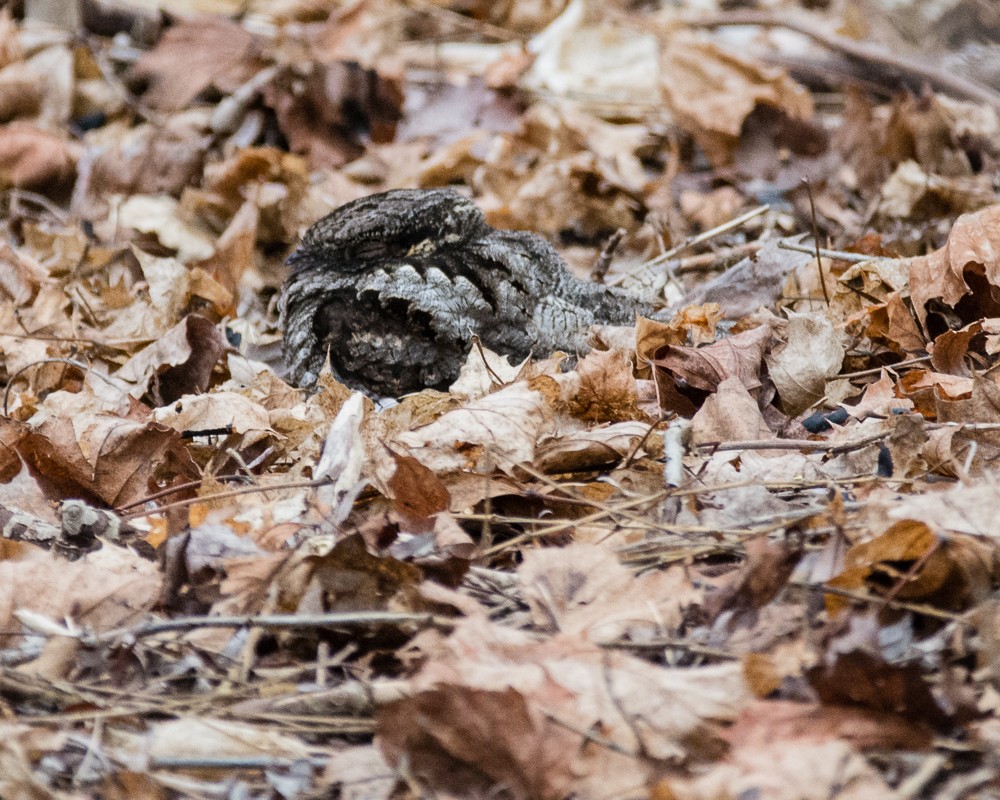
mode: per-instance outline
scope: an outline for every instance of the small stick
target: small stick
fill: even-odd
[[[770,205],[762,205],[709,230],[688,238],[656,257],[639,265],[631,270],[614,275],[609,282],[612,286],[619,284],[625,279],[641,272],[646,269],[660,264],[669,260],[681,252],[743,225],[747,222],[765,213],[770,209]]]
[[[330,483],[326,476],[315,480],[291,482],[266,486],[251,486],[240,489],[176,501],[153,509],[145,510],[129,511],[118,515],[124,520],[150,516],[163,513],[168,510],[185,507],[201,503],[230,498],[243,495],[300,488],[316,488]]]
[[[495,383],[499,386],[505,386],[506,382],[496,373],[489,363],[482,343],[478,335],[472,335],[472,343],[477,347],[479,355],[488,374]]]
[[[883,369],[894,369],[913,365],[931,360],[931,356],[928,355],[909,359],[899,362],[878,367],[847,373],[843,373],[836,376],[838,378],[846,378],[850,379],[854,378],[880,374]]]
[[[926,60],[920,61],[888,52],[873,43],[853,40],[830,32],[826,29],[801,19],[765,12],[723,12],[701,20],[692,20],[688,24],[694,27],[711,28],[730,26],[757,25],[763,27],[779,27],[798,32],[810,38],[827,48],[840,53],[855,61],[883,68],[892,73],[909,77],[915,84],[928,83],[935,89],[957,97],[982,103],[1000,111],[1000,94],[960,75],[938,69]]]
[[[846,251],[842,251],[823,248],[819,248],[818,252],[827,258],[856,263],[860,263],[868,261],[885,260],[895,260],[885,256],[874,256]],[[815,254],[817,250],[815,247],[782,240],[777,243],[778,248],[811,254]]]
[[[726,268],[728,259],[739,259],[749,255],[753,255],[761,249],[763,245],[759,240],[741,245],[678,259],[673,266],[674,275],[680,275],[692,272],[704,272]]]
[[[812,189],[811,185],[808,179],[803,176],[802,181],[806,189],[810,207],[815,249],[815,254],[822,292],[825,301],[828,307],[830,304],[830,300],[822,267],[820,252],[819,236],[817,220]]]
[[[851,451],[885,439],[891,432],[886,431],[881,433],[866,437],[853,442],[839,443],[825,441],[797,439],[753,440],[722,442],[707,442],[697,443],[695,447],[712,451],[753,450],[802,450],[828,452],[834,454]]]
[[[260,628],[289,630],[311,628],[323,629],[363,626],[414,624],[426,626],[453,627],[456,623],[454,619],[426,613],[388,612],[384,610],[356,612],[308,614],[279,614],[184,617],[141,624],[133,627],[120,628],[96,635],[93,640],[97,642],[114,641],[122,637],[138,639],[166,633],[211,628]]]
[[[605,278],[612,261],[614,253],[625,235],[627,231],[623,228],[618,228],[610,237],[602,250],[591,271],[591,281],[598,283],[604,283]]]

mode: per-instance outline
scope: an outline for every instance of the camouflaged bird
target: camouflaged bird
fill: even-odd
[[[475,333],[487,348],[519,360],[560,350],[572,353],[587,351],[587,330],[594,324],[633,324],[637,313],[648,313],[651,305],[627,292],[574,278],[546,240],[531,232],[498,230],[488,225],[477,205],[451,189],[389,191],[349,202],[313,224],[287,262],[292,268],[279,304],[284,330],[283,354],[292,381],[304,387],[314,384],[328,356],[334,376],[347,385],[377,396],[397,396],[427,387],[444,389],[457,378]]]

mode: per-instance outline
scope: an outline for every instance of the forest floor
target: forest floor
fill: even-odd
[[[0,798],[352,798],[618,799],[987,798],[1000,794],[1000,471],[1000,46],[1000,9],[980,0],[679,3],[447,0],[98,2],[30,3],[0,12]],[[310,223],[346,201],[391,188],[443,186],[466,192],[495,227],[533,230],[550,240],[577,275],[627,287],[677,311],[670,320],[594,329],[589,353],[547,354],[518,365],[474,345],[454,386],[376,402],[324,375],[313,393],[283,382],[276,306],[288,254]]]

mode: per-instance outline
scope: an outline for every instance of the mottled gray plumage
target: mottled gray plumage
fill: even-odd
[[[521,359],[558,350],[577,352],[585,350],[587,329],[594,324],[632,324],[637,312],[648,312],[650,306],[627,292],[574,278],[546,240],[529,232],[496,230],[488,225],[477,206],[453,190],[393,190],[347,203],[312,225],[288,262],[293,268],[279,303],[285,334],[283,355],[293,381],[305,387],[315,382],[328,354],[335,376],[347,385],[380,396],[397,396],[426,387],[444,388],[455,380],[469,350],[471,336],[476,333],[489,349]]]

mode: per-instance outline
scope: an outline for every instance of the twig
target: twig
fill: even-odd
[[[664,638],[638,641],[633,641],[621,639],[600,643],[601,647],[608,649],[639,651],[674,649],[683,650],[692,654],[725,660],[739,660],[739,656],[726,651],[701,645],[681,639]]]
[[[820,254],[825,257],[852,263],[860,263],[869,261],[884,260],[896,260],[885,256],[875,256],[845,251],[841,251],[822,248],[816,248],[805,245],[782,240],[777,243],[778,248],[811,254]]]
[[[68,214],[43,195],[33,192],[18,188],[13,188],[5,192],[11,201],[27,201],[33,203],[46,211],[61,224],[68,224],[69,220]]]
[[[622,504],[613,510],[603,509],[585,516],[553,525],[547,528],[542,532],[522,534],[485,550],[482,554],[484,558],[531,540],[553,535],[569,529],[597,521],[605,517],[611,517],[616,513],[620,513],[626,509],[648,503],[658,502],[667,493],[661,492],[650,496],[632,499]],[[542,520],[531,520],[536,523]]]
[[[886,431],[849,443],[836,443],[832,442],[794,439],[752,440],[725,442],[706,442],[695,444],[697,448],[715,451],[750,450],[806,450],[826,452],[834,454],[852,451],[882,440],[888,436],[891,431]]]
[[[115,641],[122,638],[139,639],[166,633],[211,628],[261,628],[284,629],[336,628],[387,625],[417,624],[422,626],[453,627],[455,620],[430,614],[395,612],[370,611],[364,612],[317,614],[285,614],[182,617],[113,630],[93,636],[93,642]]]
[[[666,420],[661,418],[654,421],[630,451],[621,463],[621,468],[625,469],[629,467],[639,451],[645,444],[656,428]]]
[[[930,361],[931,356],[929,355],[909,359],[899,362],[878,367],[847,373],[843,373],[836,376],[838,379],[845,378],[849,379],[871,375],[880,374],[883,369],[894,369],[907,366],[911,366],[920,363]]]
[[[320,769],[326,766],[328,759],[322,758],[294,759],[269,756],[232,756],[228,757],[151,757],[148,766],[149,770],[270,770],[290,767],[294,764],[303,761],[308,762],[311,767]]]
[[[478,335],[473,335],[471,341],[476,346],[484,366],[488,374],[495,383],[499,386],[505,386],[506,382],[496,373],[489,363],[485,350]]]
[[[926,82],[935,88],[952,95],[980,102],[1000,111],[1000,94],[957,74],[944,72],[926,63],[884,51],[876,45],[857,41],[833,34],[807,22],[765,12],[741,12],[724,13],[692,22],[692,26],[708,28],[739,25],[755,25],[763,27],[780,27],[800,33],[828,48],[841,53],[849,58],[883,67],[910,78],[912,82],[918,84]]]
[[[770,209],[770,205],[762,205],[709,230],[688,238],[656,257],[639,265],[633,269],[616,274],[608,281],[612,285],[618,285],[626,278],[669,260],[681,252],[741,226],[747,222],[765,213]]]
[[[812,188],[808,178],[803,177],[801,182],[805,185],[810,207],[812,228],[815,250],[815,254],[822,292],[826,304],[829,308],[830,300],[822,267],[817,219]]]
[[[172,509],[186,507],[192,505],[249,494],[300,488],[315,488],[330,482],[326,476],[316,480],[291,482],[266,486],[253,486],[231,491],[181,500],[148,510],[129,511],[120,515],[122,519],[130,519],[158,514]]]
[[[496,39],[502,42],[517,41],[522,37],[515,32],[507,29],[481,20],[471,18],[459,13],[451,8],[433,3],[428,0],[403,0],[403,4],[430,16],[437,16],[454,24],[458,27],[463,27],[475,33]]]
[[[244,481],[248,479],[244,473],[217,476],[209,476],[186,482],[154,493],[115,508],[116,513],[121,514],[131,508],[145,504],[175,493],[199,487],[208,480],[216,482]]]
[[[891,608],[911,611],[917,614],[956,623],[970,628],[972,624],[965,616],[943,610],[930,605],[906,602],[893,599],[888,600],[882,596],[869,593],[845,589],[824,584],[817,584],[798,581],[789,581],[788,585],[805,590],[838,596],[869,603],[882,604]]]
[[[836,454],[852,451],[880,441],[890,435],[889,430],[846,443],[797,439],[752,440],[721,442],[706,442],[695,444],[697,448],[710,450],[714,452],[738,450],[802,450],[826,452]],[[948,428],[953,428],[957,431],[982,432],[1000,430],[1000,423],[969,423],[950,422],[946,423],[930,423],[925,426],[926,431]]]
[[[623,228],[618,228],[610,237],[601,252],[591,271],[590,279],[594,282],[599,283],[603,283],[612,262],[614,253],[625,235],[627,231]]]
[[[692,272],[702,272],[725,268],[725,262],[734,259],[738,259],[754,254],[760,250],[763,245],[759,240],[732,247],[719,249],[715,251],[678,259],[674,264],[670,265],[675,275],[680,275]]]

